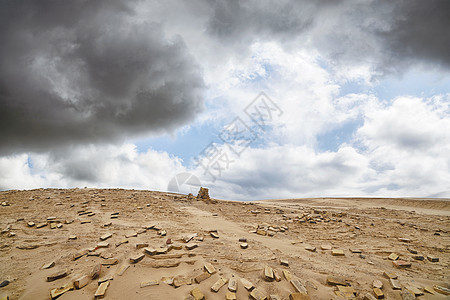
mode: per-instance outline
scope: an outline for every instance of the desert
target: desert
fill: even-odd
[[[0,250],[1,280],[0,299],[183,299],[448,299],[450,284],[450,235],[450,202],[446,199],[386,198],[320,198],[282,199],[242,202],[210,198],[208,190],[202,188],[198,196],[142,190],[76,188],[72,189],[45,189],[4,191],[0,193],[1,235]]]

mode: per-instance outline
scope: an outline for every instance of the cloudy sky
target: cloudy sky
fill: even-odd
[[[188,192],[197,184],[209,187],[212,197],[241,200],[296,197],[345,196],[385,196],[450,197],[450,1],[442,0],[376,0],[268,1],[264,0],[122,1],[27,1],[1,0],[0,6],[0,190],[46,187],[115,187]]]

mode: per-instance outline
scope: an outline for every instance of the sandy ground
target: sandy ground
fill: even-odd
[[[449,299],[432,289],[434,284],[450,289],[450,201],[431,199],[385,199],[351,198],[290,199],[250,202],[219,201],[215,204],[202,201],[188,200],[186,196],[159,192],[115,189],[42,189],[29,191],[8,191],[0,193],[0,202],[7,202],[10,206],[0,206],[0,281],[9,280],[9,285],[0,288],[0,298],[7,295],[12,299],[50,299],[50,291],[91,273],[95,266],[112,258],[119,260],[116,265],[102,267],[100,279],[112,276],[104,299],[185,299],[195,287],[209,299],[226,299],[228,283],[215,293],[210,288],[221,277],[227,280],[237,278],[237,299],[249,299],[250,295],[239,279],[245,278],[266,296],[278,294],[278,299],[287,299],[295,290],[282,271],[287,271],[305,287],[310,299],[362,299],[368,293],[373,294],[373,280],[381,281],[385,299],[402,299],[402,290],[394,290],[383,272],[395,273],[402,288],[422,293],[417,299]],[[68,291],[57,299],[93,299],[98,286],[98,277],[82,288]],[[164,282],[173,278],[191,280],[203,272],[207,262],[217,271],[199,283],[186,284],[176,288]],[[146,255],[141,261],[131,264],[129,258],[145,252],[135,246],[139,243],[148,243],[150,248],[165,250],[174,246],[168,253]],[[345,296],[337,292],[338,287],[326,283],[329,276],[339,277],[355,290]],[[388,256],[394,253],[412,265],[408,268],[395,268]],[[276,271],[281,280],[269,280],[263,275],[266,265]],[[68,276],[50,282],[46,282],[47,277],[62,270],[68,270]],[[107,248],[96,248],[101,236],[112,233]],[[197,234],[188,244],[194,243],[199,246],[191,250],[186,249],[185,236]],[[73,254],[89,248],[96,250],[73,261]],[[157,280],[159,284],[140,288],[141,282]],[[247,240],[248,248],[243,250],[240,246],[242,237]],[[344,256],[332,256],[332,250],[343,250]],[[52,261],[56,264],[45,270],[40,267]],[[45,223],[50,216],[47,226],[37,228],[38,223]],[[427,256],[438,258],[438,262],[429,262]],[[288,266],[280,265],[280,259],[288,260]],[[423,261],[414,259],[416,255],[425,256]],[[111,219],[111,213],[119,213],[117,218]],[[121,276],[119,269],[129,266]],[[209,233],[216,230],[217,239]],[[418,254],[411,253],[408,248],[417,250]],[[69,240],[70,235],[76,235],[76,240]],[[28,226],[27,222],[35,222],[33,227]],[[349,249],[363,251],[355,254]],[[116,247],[121,240],[127,242]],[[317,248],[313,253],[308,247]],[[166,244],[169,238],[173,245]]]

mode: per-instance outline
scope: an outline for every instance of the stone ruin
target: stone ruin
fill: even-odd
[[[215,203],[217,202],[215,201],[214,201],[210,198],[209,193],[209,192],[208,188],[206,188],[200,187],[200,189],[199,191],[196,199],[197,201],[201,200],[206,202]]]

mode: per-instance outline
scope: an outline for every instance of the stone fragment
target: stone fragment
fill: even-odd
[[[363,300],[376,300],[376,299],[372,294],[368,293],[366,293],[363,298]]]
[[[107,233],[103,235],[99,238],[101,239],[99,240],[104,241],[112,237],[112,234],[111,233]]]
[[[407,268],[411,267],[411,263],[403,260],[396,260],[398,261],[393,261],[393,263],[394,267],[399,268]]]
[[[356,295],[356,293],[355,289],[351,286],[343,286],[339,285],[338,287],[338,291],[342,296],[343,294],[346,299],[354,299]]]
[[[435,293],[432,287],[424,287],[424,292],[430,293],[431,294],[435,294]]]
[[[417,255],[413,257],[415,260],[424,261],[425,257],[424,259],[424,256],[420,255]]]
[[[118,260],[116,259],[106,259],[100,264],[105,265],[114,265],[118,263]]]
[[[282,271],[284,276],[287,281],[288,281],[292,280],[292,276],[290,272],[291,271],[285,270]]]
[[[134,264],[142,260],[145,256],[144,254],[136,254],[131,257],[130,258],[130,263]]]
[[[372,286],[373,284],[373,288],[377,288],[382,289],[383,285],[383,283],[379,280],[375,279],[377,280],[374,280]]]
[[[293,286],[296,291],[300,293],[304,293],[307,294],[307,290],[301,282],[297,279],[293,279],[291,280],[290,281],[291,285]]]
[[[196,300],[201,300],[205,299],[205,297],[203,293],[202,293],[198,287],[195,288],[190,291],[191,294],[194,298]]]
[[[407,249],[410,253],[415,254],[419,253],[418,252],[417,250],[409,247]]]
[[[389,280],[391,285],[394,290],[400,290],[401,288],[400,282],[396,279],[392,279],[392,278]]]
[[[198,244],[194,243],[189,243],[185,245],[186,249],[191,250],[198,247]]]
[[[123,265],[118,269],[117,274],[120,276],[122,276],[130,266],[131,265]]]
[[[177,288],[183,285],[188,285],[192,284],[192,280],[193,279],[182,276],[176,276],[173,280],[173,286]]]
[[[245,238],[239,238],[239,242],[246,243],[247,241],[247,239]]]
[[[275,281],[279,282],[279,281],[283,280],[282,279],[278,271],[274,269],[273,272],[274,277]]]
[[[99,277],[101,272],[102,265],[101,264],[97,264],[93,269],[90,275],[91,279],[93,280]]]
[[[74,281],[74,285],[76,289],[80,289],[87,285],[89,283],[89,279],[88,276],[85,275],[79,278]]]
[[[193,233],[195,234],[191,234],[186,236],[182,238],[185,243],[187,243],[193,239],[193,238],[197,237],[197,233]]]
[[[267,300],[267,298],[261,291],[256,288],[252,290],[250,294],[251,299],[258,300]]]
[[[327,284],[332,285],[347,285],[346,280],[340,277],[330,275],[330,276],[327,277]]]
[[[394,261],[398,259],[400,257],[395,253],[391,253],[388,257],[390,260]]]
[[[56,280],[67,276],[68,275],[68,271],[67,270],[63,270],[61,271],[60,271],[48,276],[47,278],[47,282],[55,281]]]
[[[435,256],[428,255],[427,257],[428,261],[433,262],[439,262],[439,258],[437,257],[433,257]]]
[[[211,291],[215,292],[216,294],[228,281],[228,280],[222,277],[220,277],[211,287]]]
[[[98,287],[94,295],[95,299],[102,298],[105,296],[106,292],[107,289],[110,283],[111,282],[107,281],[102,283],[98,286]]]
[[[109,246],[109,242],[103,241],[105,242],[100,242],[97,244],[97,248],[108,248]]]
[[[407,238],[398,238],[398,240],[402,242],[407,243],[411,242],[411,239]]]
[[[33,222],[29,222],[28,221],[27,226],[31,227],[35,226],[35,223]]]
[[[344,251],[339,249],[334,249],[336,250],[332,250],[332,255],[335,256],[345,256],[345,255]]]
[[[304,293],[292,293],[289,295],[289,299],[292,300],[310,300],[310,299],[309,295],[308,295]]]
[[[402,299],[405,300],[415,300],[416,298],[416,296],[410,291],[406,289],[403,289],[401,293]]]
[[[273,281],[274,279],[273,269],[271,267],[267,266],[265,266],[264,271],[264,279],[267,281]]]
[[[158,280],[149,280],[151,281],[147,281],[141,282],[140,287],[142,288],[150,286],[160,285],[159,284]]]
[[[74,289],[73,283],[67,283],[67,284],[61,287],[53,289],[50,292],[51,299],[55,299],[67,292]],[[9,299],[8,297],[7,299]]]
[[[207,272],[202,272],[201,274],[197,275],[194,279],[196,283],[199,283],[207,279],[212,275]]]
[[[81,220],[81,222],[79,223],[84,224],[91,223],[91,220]]]
[[[256,234],[260,235],[265,236],[267,235],[267,231],[261,229],[257,229]]]
[[[126,239],[124,239],[120,241],[115,244],[116,247],[118,247],[123,244],[129,243],[130,242]]]
[[[389,272],[385,271],[383,274],[385,278],[386,277],[388,279],[397,279],[397,275],[394,273]]]
[[[412,286],[406,286],[405,289],[406,289],[412,293],[412,294],[416,296],[420,296],[424,295],[424,293],[416,287]]]
[[[349,249],[351,253],[360,254],[362,253],[362,250],[360,249],[356,249],[353,248]]]
[[[238,285],[237,280],[235,277],[231,277],[229,280],[228,285],[228,290],[232,292],[236,292],[237,290]]]
[[[147,243],[137,243],[136,246],[137,249],[148,247],[150,245]]]
[[[246,243],[241,243],[240,245],[241,249],[247,249],[248,248],[248,244]]]
[[[204,265],[204,269],[210,274],[212,274],[216,273],[216,271],[214,267],[211,263],[208,263]]]
[[[172,277],[162,277],[160,281],[164,283],[169,285],[173,285],[174,282],[174,278]]]
[[[280,259],[280,264],[284,266],[289,266],[289,263],[287,259]]]
[[[113,275],[111,274],[108,275],[99,279],[98,281],[98,285],[99,285],[104,282],[113,280]]]
[[[315,252],[316,251],[316,247],[315,247],[308,245],[309,246],[305,246],[305,250],[312,252]]]
[[[373,292],[375,296],[376,299],[380,299],[384,298],[384,295],[381,289],[379,288],[373,288]]]
[[[153,248],[144,248],[144,250],[143,250],[145,254],[151,255],[155,255],[157,254],[157,250]]]
[[[448,295],[450,295],[450,289],[440,286],[436,285],[433,285],[433,289],[437,292],[441,294]]]
[[[46,226],[47,226],[47,222],[43,223],[40,223],[36,225],[36,228],[42,228]]]
[[[236,300],[237,298],[236,299],[236,294],[233,292],[227,291],[226,296],[226,300]]]
[[[43,269],[48,269],[53,267],[54,265],[55,267],[55,262],[53,261],[51,262],[50,262],[46,264],[45,264],[40,268]]]
[[[274,294],[270,294],[272,295],[269,295],[269,300],[279,300],[283,299],[278,295]]]
[[[255,288],[254,287],[254,286],[251,282],[244,278],[241,278],[240,281],[242,285],[243,285],[246,290],[250,291]]]
[[[75,235],[71,235],[67,238],[70,240],[76,240],[77,238],[77,236]]]
[[[210,236],[214,238],[214,239],[218,239],[219,237],[219,235],[215,232],[210,232]]]
[[[156,249],[156,254],[168,254],[166,253],[170,250],[166,247],[160,247]]]

